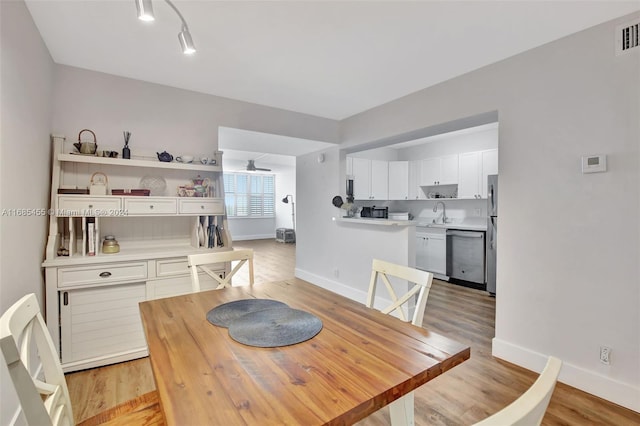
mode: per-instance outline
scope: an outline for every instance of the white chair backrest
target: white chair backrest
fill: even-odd
[[[4,313],[0,319],[0,346],[28,425],[73,425],[74,421],[68,389],[58,356],[41,314],[35,294],[29,294],[20,299]],[[39,360],[42,366],[42,374],[38,374],[39,367],[32,364]]]
[[[249,280],[250,284],[254,284],[254,277],[253,262],[254,252],[250,249],[240,249],[230,251],[195,254],[188,256],[188,264],[191,269],[192,285],[193,292],[199,292],[201,289],[199,278],[199,270],[203,271],[218,283],[216,289],[219,289],[231,286],[231,279],[240,268],[246,263],[248,263],[249,271]],[[239,261],[227,276],[221,277],[208,266],[210,265],[230,262]]]
[[[383,281],[391,297],[392,301],[391,305],[381,310],[382,313],[388,314],[396,310],[402,320],[408,321],[403,308],[416,294],[417,296],[414,313],[412,320],[412,324],[421,327],[423,321],[426,304],[433,277],[432,273],[405,266],[395,264],[377,259],[373,260],[371,279],[366,306],[370,308],[374,308],[374,302],[378,277]],[[393,276],[414,284],[404,295],[399,298],[387,276]]]
[[[538,378],[530,388],[517,399],[505,408],[482,421],[474,425],[476,426],[529,426],[540,425],[544,416],[554,390],[562,364],[560,359],[553,357],[549,357],[546,366]]]

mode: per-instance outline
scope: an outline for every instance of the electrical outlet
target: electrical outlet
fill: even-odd
[[[474,215],[478,217],[482,215],[481,214],[482,212],[480,208],[475,208],[474,211]]]
[[[611,353],[612,349],[610,347],[604,346],[600,346],[600,362],[606,365],[610,365],[611,361]]]
[[[340,269],[336,268],[333,270],[333,274],[335,278],[339,278],[339,270]]]

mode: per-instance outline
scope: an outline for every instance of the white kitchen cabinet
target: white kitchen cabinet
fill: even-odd
[[[61,342],[61,362],[72,366],[78,362],[90,360],[103,360],[126,353],[133,356],[145,356],[146,344],[139,313],[138,303],[146,300],[144,281],[135,283],[121,284],[65,290],[59,293]]]
[[[389,177],[388,162],[379,160],[371,160],[371,200],[388,200]]]
[[[388,200],[409,200],[409,161],[391,161],[388,163],[389,171],[389,190]]]
[[[190,271],[187,267],[188,254],[232,250],[224,206],[222,160],[220,151],[214,154],[215,165],[201,164],[165,163],[143,157],[124,159],[69,154],[74,147],[61,136],[54,136],[51,190],[51,213],[49,217],[49,233],[45,253],[45,282],[46,322],[65,372],[96,367],[146,356],[147,351],[139,313],[138,302],[191,291]],[[69,194],[87,186],[96,171],[108,175],[108,190],[138,188],[145,177],[166,181],[166,190],[150,196]],[[210,248],[201,243],[199,224],[202,216],[205,223],[219,226],[223,244]],[[207,197],[177,197],[177,187],[206,178],[210,183]],[[104,235],[114,235],[119,242],[121,252],[109,254],[100,250]],[[224,275],[230,270],[230,264],[221,264],[212,269]],[[95,255],[91,255],[87,245],[90,240],[96,240]],[[95,233],[88,233],[90,223],[94,223]]]
[[[460,154],[459,159],[459,170],[458,193],[458,198],[480,198],[480,194],[481,190],[480,186],[481,178],[482,157],[480,152],[470,152]]]
[[[463,153],[459,157],[459,170],[458,193],[458,198],[474,198],[472,199],[486,198],[487,184],[487,176],[491,174],[497,174],[498,158],[498,149],[491,150]]]
[[[371,185],[371,160],[359,158],[352,158],[352,169],[354,181],[354,198],[357,200],[365,200],[370,199],[371,195],[370,191]]]
[[[377,160],[373,160],[358,158],[353,158],[352,163],[354,182],[354,198],[357,200],[387,200],[388,196],[389,174],[387,161]]]
[[[446,229],[428,228],[428,231],[416,230],[416,268],[425,270],[441,276],[446,276]]]
[[[420,185],[421,181],[422,160],[414,160],[409,162],[409,170],[408,193],[408,200],[421,200],[426,199],[426,196]]]
[[[422,160],[421,171],[421,186],[449,185],[458,183],[458,154],[446,156],[430,158]]]

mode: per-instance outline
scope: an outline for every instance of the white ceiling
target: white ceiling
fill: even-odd
[[[179,19],[164,1],[153,0],[156,22],[146,23],[137,20],[134,0],[89,1],[25,0],[55,63],[82,68],[334,119],[341,119],[594,25],[640,9],[639,1],[412,1],[174,1],[188,23],[198,51],[194,56],[183,56],[178,45]]]
[[[218,148],[224,152],[222,163],[232,165],[233,169],[238,169],[238,162],[242,162],[245,168],[248,160],[256,160],[256,167],[276,165],[295,167],[295,157],[324,149],[335,145],[334,144],[312,140],[291,137],[225,127],[219,127],[218,136]]]

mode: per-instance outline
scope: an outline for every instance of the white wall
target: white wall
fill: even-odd
[[[498,148],[498,130],[497,125],[480,126],[477,131],[463,131],[453,132],[421,139],[419,140],[426,142],[424,144],[398,149],[398,160],[412,160],[456,154],[467,152],[479,151]]]
[[[351,152],[359,146],[370,146],[373,142],[494,111],[499,113],[500,165],[500,231],[498,239],[498,294],[493,354],[516,364],[540,371],[548,354],[564,359],[561,381],[640,412],[640,402],[640,202],[640,53],[615,57],[613,46],[615,24],[629,21],[629,15],[518,55],[357,115],[342,122],[343,148]],[[332,271],[325,258],[314,253],[329,253],[333,256],[349,256],[348,251],[341,251],[335,233],[321,239],[317,228],[331,229],[326,222],[330,212],[307,215],[300,211],[298,248],[313,244],[314,252],[298,251],[298,268],[330,280]],[[608,173],[581,174],[580,156],[595,153],[608,154]],[[299,193],[318,190],[317,180],[325,178],[324,171],[314,176],[298,176]],[[598,360],[599,345],[613,347],[612,365],[604,366]],[[335,192],[344,193],[342,182],[326,181]]]
[[[133,156],[138,152],[154,152],[166,150],[174,155],[189,154],[199,157],[204,154],[209,155],[218,148],[218,127],[223,126],[329,142],[338,142],[338,122],[307,115],[164,86],[60,65],[56,65],[53,131],[64,135],[71,139],[77,139],[80,130],[88,128],[96,133],[99,144],[121,149],[123,145],[122,132],[127,129],[132,132],[130,146]]]
[[[0,209],[48,209],[49,203],[50,161],[51,145],[49,135],[51,129],[53,74],[53,62],[41,38],[24,3],[1,1],[0,8],[1,119],[0,140]],[[35,293],[43,308],[43,278],[40,266],[43,260],[48,220],[48,216],[16,216],[9,212],[0,215],[0,312],[4,312],[13,303],[27,293]],[[5,366],[0,368],[0,424],[8,425],[17,411],[18,401]],[[17,424],[23,424],[25,419],[19,418]]]

